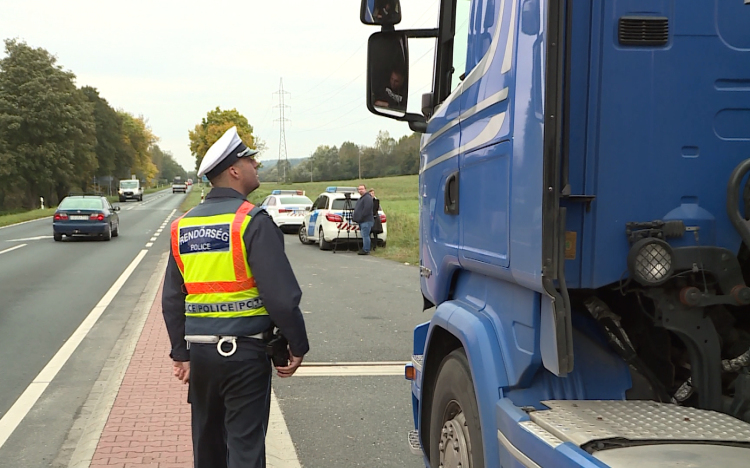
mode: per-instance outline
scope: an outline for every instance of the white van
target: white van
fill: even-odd
[[[120,185],[118,193],[119,195],[119,201],[123,202],[129,199],[134,199],[139,201],[143,201],[143,188],[140,184],[140,181],[136,179],[126,179],[120,181]]]

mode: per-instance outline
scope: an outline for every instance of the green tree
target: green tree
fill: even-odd
[[[25,43],[14,39],[5,41],[5,57],[0,62],[0,139],[4,142],[0,156],[0,167],[6,168],[0,175],[0,185],[7,183],[22,192],[21,203],[28,208],[37,206],[39,195],[55,202],[67,194],[71,187],[84,187],[93,176],[97,168],[97,160],[94,148],[96,144],[96,128],[93,115],[93,106],[82,92],[75,87],[73,74],[56,64],[56,58],[44,49],[30,47]]]
[[[124,111],[119,111],[118,114],[122,120],[122,131],[124,140],[128,147],[128,152],[133,156],[133,164],[130,169],[131,174],[135,174],[140,180],[144,180],[148,184],[157,177],[158,170],[151,159],[150,148],[157,140],[147,125],[143,116],[136,117]]]
[[[117,178],[129,178],[131,168],[135,164],[134,152],[129,150],[123,134],[123,119],[93,87],[83,87],[81,90],[94,107],[93,112],[96,128],[96,136],[97,142],[95,149],[98,163],[97,176],[111,176]]]
[[[399,166],[400,169],[399,174],[407,175],[408,174],[417,174],[419,171],[420,156],[419,158],[420,141],[421,135],[417,133],[413,133],[410,135],[401,137],[396,145],[394,149],[395,161]]]
[[[156,166],[158,170],[158,179],[165,179],[170,182],[177,176],[181,177],[185,181],[188,177],[187,173],[183,167],[177,163],[170,152],[161,150],[161,148],[157,145],[153,145],[150,149],[151,160]]]
[[[189,131],[190,149],[192,154],[196,160],[195,168],[198,169],[205,154],[212,144],[218,140],[229,128],[236,125],[239,136],[246,145],[251,148],[261,150],[265,149],[265,144],[256,137],[253,133],[253,127],[249,124],[247,119],[235,109],[227,110],[222,110],[217,106],[216,109],[208,112],[201,122],[195,126],[194,130]]]
[[[342,179],[353,179],[359,177],[359,164],[360,148],[352,142],[347,141],[342,144],[339,150],[339,156],[341,176]]]

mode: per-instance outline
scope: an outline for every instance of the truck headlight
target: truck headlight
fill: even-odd
[[[671,246],[663,240],[656,238],[646,238],[638,241],[631,248],[628,255],[628,267],[632,276],[636,281],[645,286],[655,286],[663,283],[672,275],[673,269],[673,252]]]

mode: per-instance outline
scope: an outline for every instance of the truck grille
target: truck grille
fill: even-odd
[[[668,18],[662,17],[643,17],[629,16],[619,18],[618,33],[619,42],[621,45],[638,46],[655,46],[666,45],[668,41],[669,29]]]

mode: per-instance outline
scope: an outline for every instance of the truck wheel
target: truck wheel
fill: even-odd
[[[432,468],[484,468],[483,449],[478,408],[468,360],[463,349],[457,349],[450,353],[441,363],[436,382],[431,411],[430,436],[430,464]]]
[[[323,230],[322,227],[319,231],[319,246],[320,250],[331,250],[332,246],[332,243],[325,241],[324,236]]]

